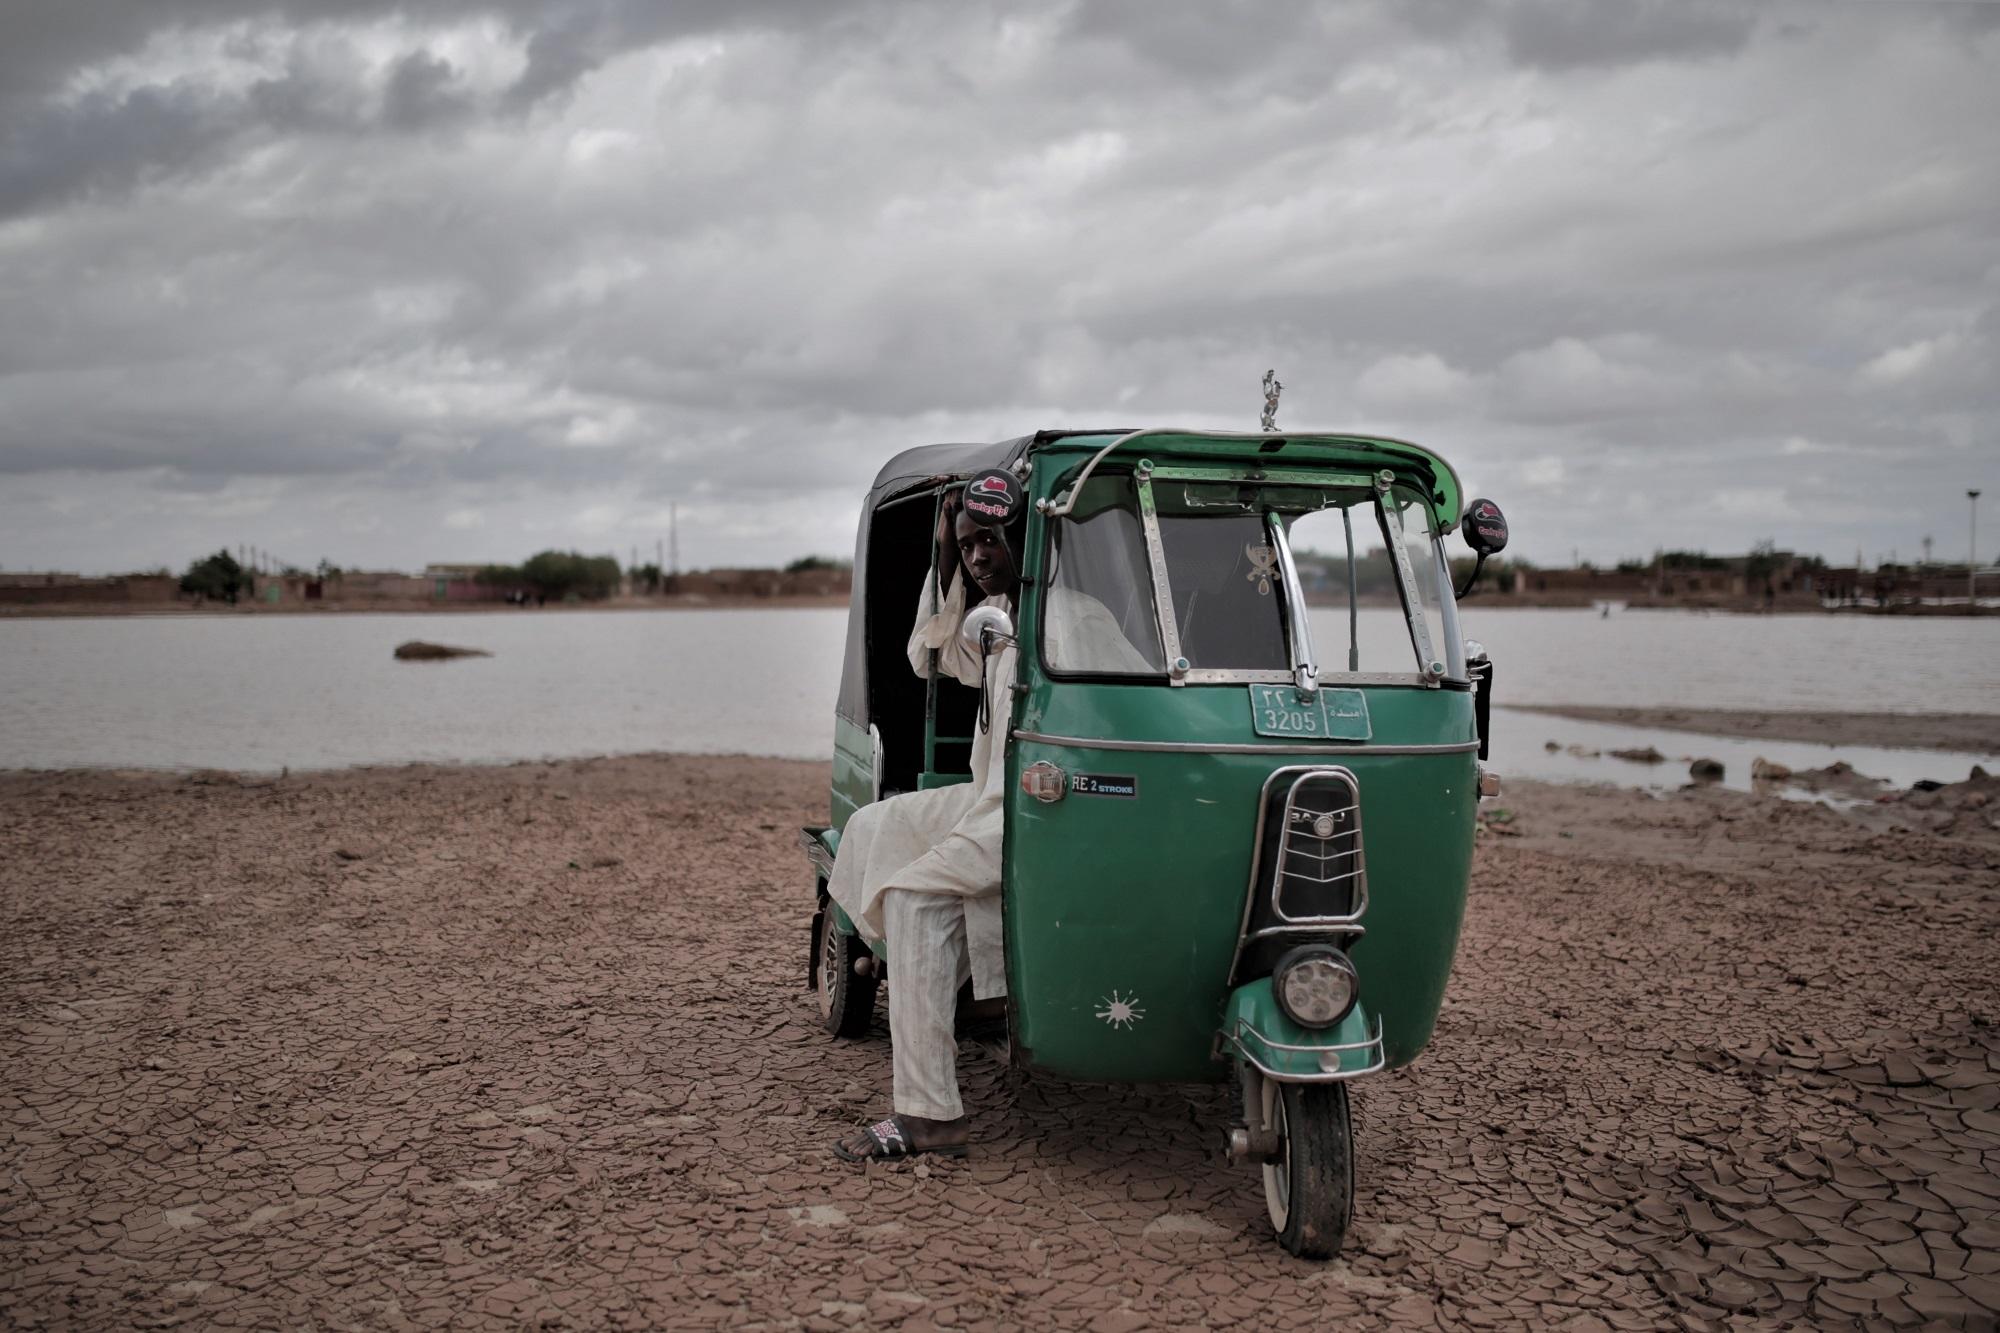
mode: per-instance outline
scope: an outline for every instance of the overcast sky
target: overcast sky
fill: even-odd
[[[362,568],[521,558],[541,547],[648,553],[677,501],[685,567],[849,552],[858,497],[881,460],[914,442],[1004,438],[1045,426],[1184,424],[1255,429],[1266,366],[1286,382],[1280,424],[1388,433],[1435,445],[1511,515],[1518,552],[1546,563],[1646,555],[1659,545],[1739,551],[1761,538],[1836,558],[1965,554],[1968,485],[1989,490],[1982,555],[2000,544],[2000,3],[1551,2],[868,4],[637,0],[232,3],[225,0],[8,0],[0,32],[0,568],[176,568],[225,543]]]

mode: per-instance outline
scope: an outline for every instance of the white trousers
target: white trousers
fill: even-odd
[[[898,1114],[951,1121],[964,1115],[956,1073],[956,1004],[960,989],[971,975],[963,897],[891,888],[881,895],[888,957],[889,1014],[894,1078],[894,1109]]]

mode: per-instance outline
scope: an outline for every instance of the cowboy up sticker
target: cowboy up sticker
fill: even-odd
[[[1002,526],[1009,522],[1019,509],[1022,494],[1019,483],[1010,472],[996,469],[976,474],[965,486],[963,504],[975,521],[987,526]]]
[[[1506,547],[1509,537],[1509,527],[1500,509],[1493,501],[1475,498],[1468,507],[1464,518],[1467,542],[1477,551],[1493,555]]]
[[[1137,775],[1116,775],[1084,773],[1072,774],[1070,785],[1071,794],[1086,796],[1103,796],[1136,799],[1138,792]]]

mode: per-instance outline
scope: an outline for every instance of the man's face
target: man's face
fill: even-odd
[[[969,575],[987,597],[1013,594],[1019,582],[1013,560],[998,530],[981,525],[961,509],[955,520],[954,531],[959,553]]]

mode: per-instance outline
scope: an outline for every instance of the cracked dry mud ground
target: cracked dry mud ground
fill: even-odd
[[[655,757],[505,768],[360,771],[280,780],[87,774],[0,777],[0,1325],[958,1327],[1312,1326],[1349,1315],[1392,1326],[1992,1325],[2000,1300],[2000,842],[1923,833],[1725,792],[1668,799],[1532,786],[1507,794],[1518,836],[1484,838],[1459,964],[1432,1052],[1358,1091],[1359,1217],[1344,1259],[1323,1266],[1287,1258],[1270,1238],[1255,1177],[1214,1153],[1228,1101],[1220,1088],[1090,1088],[1019,1078],[969,1046],[962,1064],[978,1142],[970,1162],[852,1169],[831,1158],[828,1141],[887,1102],[886,1042],[835,1045],[801,986],[808,889],[792,830],[823,807],[824,767],[765,760]]]

